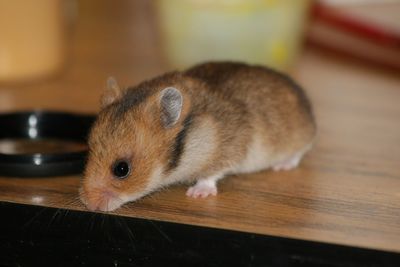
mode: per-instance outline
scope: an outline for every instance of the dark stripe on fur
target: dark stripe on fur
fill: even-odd
[[[133,88],[129,88],[126,92],[125,94],[117,104],[114,113],[114,118],[117,119],[122,118],[124,114],[136,106],[146,101],[146,100],[153,92],[154,91],[145,87],[135,87]]]
[[[192,124],[193,118],[191,114],[186,117],[186,118],[183,123],[183,127],[181,131],[176,135],[175,141],[170,153],[170,159],[168,163],[168,171],[170,171],[176,168],[179,164],[179,162],[183,153],[186,139],[188,132],[189,129]]]

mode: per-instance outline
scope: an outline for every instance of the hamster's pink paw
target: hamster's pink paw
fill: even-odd
[[[207,180],[206,181],[202,180],[200,180],[193,186],[189,187],[189,188],[186,193],[186,194],[188,197],[199,198],[205,198],[210,195],[216,196],[217,194],[217,188],[215,182],[213,183]]]
[[[272,166],[273,171],[289,170],[296,168],[298,166],[301,159],[302,155],[296,155],[292,157],[286,160],[287,161],[280,162]]]

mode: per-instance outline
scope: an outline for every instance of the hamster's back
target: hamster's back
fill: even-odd
[[[280,95],[293,95],[301,101],[301,105],[307,113],[312,113],[311,106],[307,97],[302,89],[289,77],[281,73],[263,66],[253,66],[242,63],[228,62],[215,63],[211,62],[210,63],[200,64],[189,69],[184,73],[189,76],[200,80],[206,83],[211,91],[217,92],[226,97],[235,98],[250,104],[253,108],[255,103],[265,105],[266,101],[265,97],[273,95],[273,100],[278,102]]]
[[[198,79],[205,83],[212,94],[225,100],[239,101],[245,106],[252,118],[248,118],[252,123],[252,127],[260,132],[260,134],[267,138],[267,143],[273,143],[277,150],[283,151],[287,150],[298,149],[306,143],[311,143],[315,135],[315,123],[311,105],[304,91],[290,78],[283,74],[268,68],[260,66],[252,66],[241,63],[228,62],[216,63],[211,62],[195,66],[187,70],[184,74],[193,78]]]

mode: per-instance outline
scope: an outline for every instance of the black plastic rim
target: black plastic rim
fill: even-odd
[[[14,113],[0,114],[0,139],[53,139],[74,141],[86,143],[89,130],[95,118],[95,115],[84,115],[71,113],[51,111],[32,111],[28,112],[18,112]],[[0,175],[5,176],[30,177],[56,176],[76,174],[83,172],[87,151],[82,149],[82,151],[62,153],[45,153],[23,154],[10,154],[0,153]]]

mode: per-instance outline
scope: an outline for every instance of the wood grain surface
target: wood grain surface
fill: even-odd
[[[389,73],[307,48],[301,56],[292,74],[306,89],[313,101],[319,129],[318,139],[314,148],[306,157],[298,169],[286,172],[276,172],[266,171],[254,174],[229,177],[220,182],[218,196],[205,199],[192,199],[185,196],[186,185],[173,186],[115,211],[118,215],[147,218],[281,236],[400,252],[400,78],[398,73]],[[68,65],[62,73],[48,80],[32,84],[0,85],[0,112],[33,109],[54,109],[90,113],[97,112],[99,96],[104,87],[106,76],[115,75],[122,85],[131,85],[169,69],[162,61],[152,7],[145,1],[118,1],[117,5],[110,1],[78,0],[79,12],[71,39],[71,46]],[[77,200],[80,176],[28,179],[0,177],[0,201],[32,204],[70,209],[85,210],[84,206]]]

